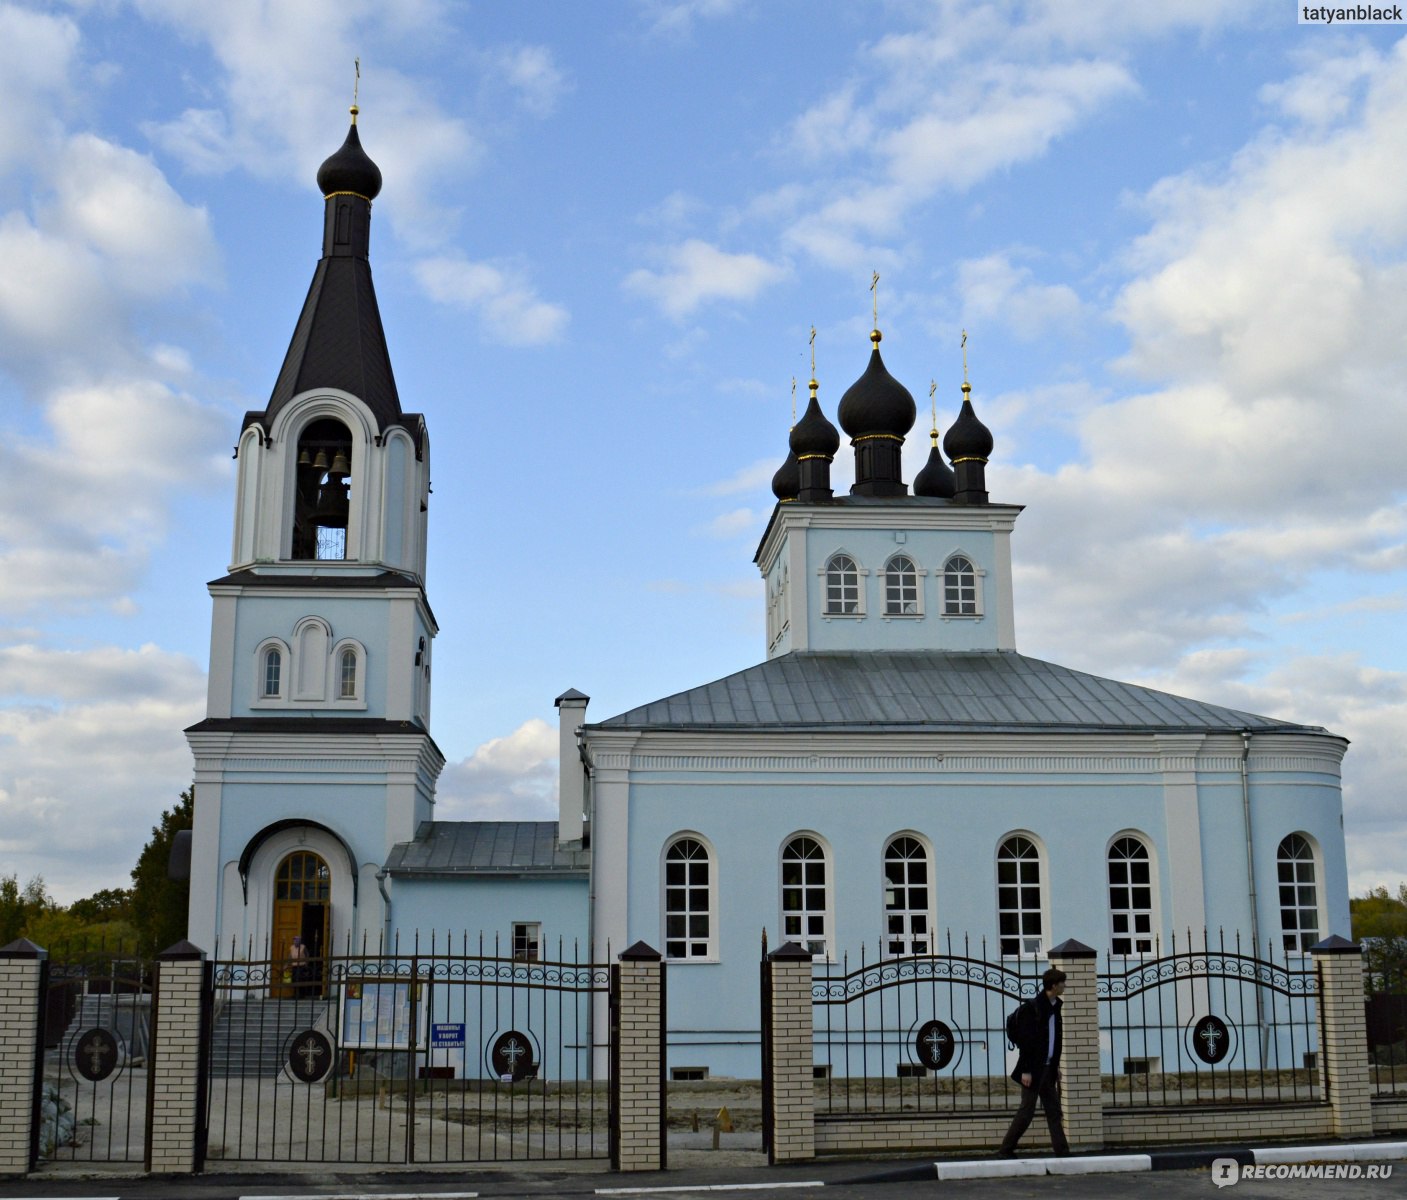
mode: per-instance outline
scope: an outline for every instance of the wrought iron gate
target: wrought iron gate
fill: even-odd
[[[56,951],[44,965],[41,979],[40,1063],[31,1158],[36,1165],[55,1162],[143,1162],[146,1155],[149,1033],[154,992],[152,963],[126,945],[100,943]]]
[[[430,1163],[607,1157],[609,1146],[608,1036],[592,1030],[605,1030],[610,976],[608,966],[566,958],[560,945],[555,961],[527,961],[502,954],[497,941],[485,946],[481,938],[471,951],[466,939],[456,950],[442,944],[328,956],[301,964],[266,957],[216,960],[212,974],[213,1031],[208,1046],[207,1165],[220,1160],[396,1163]]]

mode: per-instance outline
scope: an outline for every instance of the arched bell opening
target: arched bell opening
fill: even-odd
[[[324,418],[311,422],[303,431],[298,444],[291,556],[295,559],[341,560],[347,557],[347,536],[350,508],[349,486],[353,443],[351,433],[342,422],[331,418]]]
[[[327,862],[317,853],[297,849],[279,862],[275,875],[271,939],[273,960],[278,965],[269,993],[275,998],[314,997],[322,995],[325,976],[325,953],[328,946],[331,909],[331,873]],[[295,937],[307,953],[301,954],[295,950]]]

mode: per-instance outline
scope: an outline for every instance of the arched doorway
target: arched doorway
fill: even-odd
[[[331,892],[331,877],[327,863],[316,853],[300,850],[289,854],[279,863],[275,876],[272,939],[274,963],[287,962],[291,965],[285,970],[277,969],[270,994],[276,998],[321,996],[324,971],[324,949],[328,940]],[[294,979],[291,954],[294,936],[300,936],[311,960],[306,978]]]

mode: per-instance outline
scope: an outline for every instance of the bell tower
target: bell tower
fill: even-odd
[[[245,415],[238,443],[233,541],[228,574],[208,584],[214,606],[206,719],[186,731],[197,764],[189,939],[206,950],[235,945],[280,953],[293,933],[338,939],[381,924],[382,898],[376,876],[392,843],[410,839],[431,814],[442,757],[429,734],[431,648],[437,629],[424,587],[431,448],[424,418],[401,407],[372,281],[369,253],[372,203],[381,188],[381,172],[360,145],[355,104],[345,143],[317,171],[325,208],[322,253],[267,405]],[[296,890],[317,895],[317,919],[289,910],[292,870],[314,860],[322,864],[316,886],[303,879]]]

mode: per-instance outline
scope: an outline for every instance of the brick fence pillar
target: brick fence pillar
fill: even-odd
[[[1371,1136],[1373,1129],[1361,947],[1335,934],[1309,948],[1316,965],[1320,984],[1319,1007],[1320,1042],[1318,1054],[1321,1094],[1326,1094],[1333,1111],[1334,1132],[1338,1137]]]
[[[148,1080],[146,1169],[153,1174],[192,1173],[202,1168],[202,1069],[203,1057],[205,953],[187,941],[180,941],[160,954],[156,960],[157,979],[152,1005]]]
[[[1102,1148],[1104,1141],[1099,1036],[1099,1016],[1096,989],[1096,951],[1071,938],[1049,952],[1050,964],[1067,974],[1062,1010],[1061,1092],[1065,1131],[1072,1150],[1078,1151]]]
[[[667,1136],[665,1070],[665,977],[661,954],[642,941],[623,951],[612,968],[611,1161],[613,1169],[620,1171],[664,1170],[667,1164]]]
[[[42,998],[42,983],[47,952],[24,938],[0,948],[0,1176],[24,1175],[31,1169],[37,1080],[41,1060],[38,1047]]]
[[[769,1084],[765,1093],[771,1108],[770,1121],[769,1163],[784,1163],[815,1158],[813,1014],[812,1009],[812,955],[808,950],[790,941],[768,956],[770,975],[770,1027],[767,1032]]]

